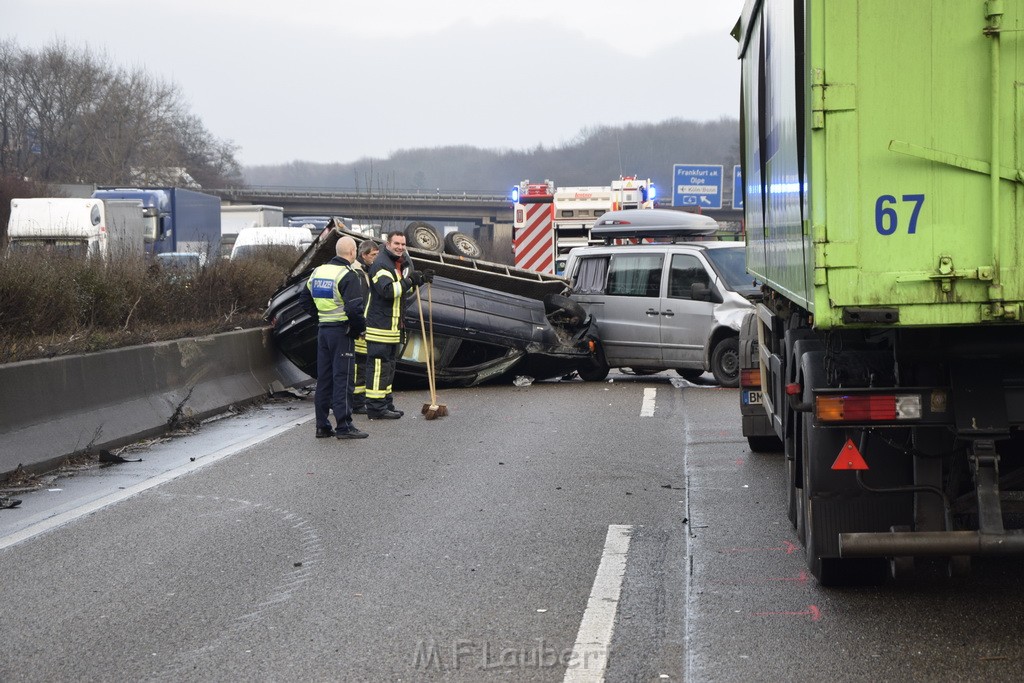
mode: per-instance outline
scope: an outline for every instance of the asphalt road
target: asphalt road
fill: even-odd
[[[246,416],[211,425],[190,439],[155,447],[139,462],[64,479],[26,497],[22,508],[0,511],[0,575],[3,579],[0,680],[408,680],[625,681],[842,679],[847,680],[1020,680],[1024,675],[1019,613],[1021,560],[976,562],[974,574],[960,583],[931,578],[867,589],[820,589],[808,577],[785,512],[781,456],[752,455],[740,433],[736,390],[674,385],[667,375],[615,378],[611,383],[560,382],[442,391],[450,416],[429,422],[416,415],[424,393],[398,395],[407,417],[395,422],[359,422],[372,436],[362,441],[314,440],[310,404],[296,402],[292,415]]]

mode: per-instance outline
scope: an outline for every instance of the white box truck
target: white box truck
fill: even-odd
[[[144,257],[145,222],[142,202],[137,200],[111,200],[72,198],[16,198],[11,200],[11,211],[8,227],[8,254],[36,250],[44,250],[106,260]]]

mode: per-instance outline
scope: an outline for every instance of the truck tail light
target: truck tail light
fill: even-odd
[[[874,395],[836,395],[818,396],[815,400],[815,412],[817,419],[823,422],[845,422],[854,423],[877,422],[890,422],[904,420],[919,420],[922,416],[922,403],[920,394],[878,394]]]
[[[742,369],[740,377],[740,385],[745,388],[761,386],[761,378],[759,368],[750,368],[746,369]]]

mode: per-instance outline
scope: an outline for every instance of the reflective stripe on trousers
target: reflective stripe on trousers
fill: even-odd
[[[389,404],[388,398],[392,392],[392,386],[397,358],[398,344],[384,344],[368,340],[367,347],[367,372],[365,394],[369,404],[383,411]]]

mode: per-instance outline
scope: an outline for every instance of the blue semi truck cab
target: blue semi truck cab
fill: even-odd
[[[148,253],[203,253],[209,261],[219,256],[221,237],[221,202],[219,197],[181,188],[167,187],[141,187],[137,188],[102,188],[95,191],[92,196],[101,199],[132,199],[142,201],[146,224],[146,248]]]

